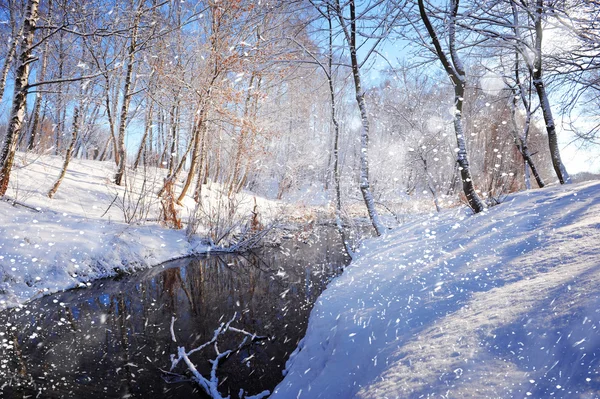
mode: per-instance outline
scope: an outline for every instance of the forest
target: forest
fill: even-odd
[[[95,381],[90,397],[224,397],[362,397],[505,397],[572,397],[576,393],[600,395],[597,298],[600,167],[600,0],[0,0],[0,180],[0,396],[81,397],[89,381]],[[74,366],[54,359],[51,352],[64,353],[72,347]],[[492,370],[504,370],[519,386],[506,385]],[[538,339],[549,350],[539,356],[532,350]],[[544,329],[566,338],[553,343]],[[485,389],[472,381],[489,378]]]
[[[72,157],[115,162],[114,184],[127,186],[127,171],[151,166],[166,169],[167,178],[159,192],[165,203],[164,221],[178,225],[177,206],[188,193],[198,197],[205,182],[219,182],[228,196],[244,189],[277,200],[313,184],[323,191],[338,186],[337,202],[357,203],[359,191],[378,235],[383,231],[378,214],[402,200],[415,198],[437,208],[463,201],[476,212],[499,201],[507,193],[557,180],[565,184],[571,180],[561,159],[559,133],[587,147],[597,145],[598,47],[600,37],[596,20],[599,5],[592,1],[491,1],[481,2],[367,1],[287,1],[263,3],[252,1],[85,1],[16,1],[3,1],[1,27],[8,43],[2,48],[1,94],[14,90],[13,99],[4,98],[5,115],[0,194],[6,195],[17,150],[64,157],[64,169],[47,193],[51,198],[58,189]],[[180,178],[184,185],[176,190],[172,184]]]

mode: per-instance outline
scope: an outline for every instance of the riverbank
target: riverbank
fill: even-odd
[[[600,181],[566,186],[557,186],[510,195],[503,203],[475,216],[463,208],[450,210],[435,215],[419,217],[379,238],[366,242],[356,260],[323,293],[312,311],[306,336],[288,364],[286,377],[277,387],[271,398],[419,398],[423,397],[478,398],[548,397],[583,398],[600,396],[600,228]]]
[[[198,237],[188,241],[184,230],[175,230],[164,227],[157,223],[161,207],[156,194],[161,186],[166,171],[162,169],[149,169],[129,174],[130,190],[111,184],[115,163],[73,159],[62,185],[51,200],[47,195],[60,171],[63,160],[59,157],[18,153],[7,196],[0,203],[0,310],[17,305],[46,294],[76,287],[83,287],[93,280],[152,267],[173,259],[204,253],[214,248]],[[262,218],[269,220],[277,211],[277,204],[259,197],[241,194],[236,198],[239,214],[249,213],[256,206]],[[195,204],[193,198],[187,196],[178,210],[182,221],[186,221]],[[204,201],[216,202],[218,188],[217,184],[203,188]],[[133,217],[132,223],[124,222]]]

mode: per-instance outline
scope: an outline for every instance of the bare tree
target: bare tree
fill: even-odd
[[[20,51],[14,85],[14,94],[9,123],[0,158],[0,196],[4,196],[8,188],[9,181],[19,137],[23,132],[26,109],[26,99],[28,92],[28,83],[32,59],[32,47],[38,15],[39,0],[28,0],[26,10],[20,47]]]
[[[545,13],[545,9],[543,0],[536,0],[535,8],[532,10],[528,10],[529,17],[533,22],[535,31],[534,52],[534,58],[530,68],[533,80],[533,84],[536,89],[547,131],[552,162],[555,172],[561,184],[570,183],[572,182],[561,159],[555,123],[543,76],[543,65],[542,61],[543,55],[542,51],[543,31],[543,17]],[[517,1],[511,0],[511,6],[516,7]],[[518,20],[515,20],[515,24],[518,24]]]
[[[458,14],[459,0],[451,0],[448,24],[448,50],[450,57],[445,53],[440,40],[430,20],[424,4],[424,0],[418,0],[419,13],[434,47],[434,51],[451,81],[454,87],[455,98],[454,125],[457,143],[457,161],[460,170],[463,188],[463,191],[472,210],[476,213],[480,212],[486,208],[475,190],[468,160],[466,145],[462,123],[464,97],[465,93],[466,77],[465,71],[457,52],[456,35],[456,19]]]
[[[118,135],[116,141],[116,148],[118,156],[118,161],[117,170],[115,176],[115,184],[122,185],[126,166],[127,159],[125,144],[125,137],[129,107],[131,102],[132,92],[132,87],[133,71],[136,53],[138,50],[138,35],[141,19],[144,12],[143,8],[144,4],[144,0],[139,0],[135,10],[131,30],[131,35],[129,39],[129,45],[126,58],[126,70],[124,80],[121,109],[118,130]]]
[[[80,108],[76,107],[73,112],[72,136],[71,137],[70,143],[66,151],[62,169],[57,179],[50,190],[48,191],[47,196],[51,199],[57,191],[65,176],[67,171],[67,169],[72,157],[73,150],[77,141],[78,137],[80,122],[79,124],[80,112]]]
[[[511,130],[517,149],[522,156],[525,164],[525,182],[527,190],[531,188],[527,167],[529,167],[536,180],[538,187],[543,188],[545,184],[535,164],[528,144],[530,131],[532,114],[531,105],[531,86],[527,91],[521,79],[521,75],[519,69],[519,53],[516,51],[515,56],[514,75],[515,83],[511,88],[510,106],[511,114]],[[525,111],[525,116],[522,129],[519,129],[517,122],[518,99],[520,99]]]
[[[0,101],[2,100],[9,71],[13,63],[20,37],[23,33],[18,28],[19,24],[17,23],[16,8],[15,0],[9,0],[8,3],[9,22],[11,27],[11,38],[9,42],[9,47],[6,55],[4,59],[4,64],[0,73]]]
[[[545,27],[547,20],[553,13],[554,8],[545,4],[543,0],[503,0],[490,3],[483,7],[474,5],[461,24],[463,28],[476,32],[486,38],[495,40],[496,46],[507,48],[518,52],[525,63],[533,85],[536,91],[546,128],[552,164],[556,174],[561,184],[570,183],[570,178],[561,159],[556,128],[556,124],[547,90],[544,72],[548,56],[543,51],[542,47]]]
[[[343,7],[338,0],[334,4],[331,8],[337,18],[347,44],[349,51],[357,104],[360,111],[362,127],[360,139],[360,171],[359,186],[372,224],[375,230],[377,235],[382,235],[386,230],[376,209],[369,178],[369,161],[368,157],[369,137],[370,124],[364,90],[362,84],[361,67],[368,58],[373,52],[378,44],[390,31],[385,31],[379,34],[373,45],[372,50],[367,52],[367,58],[359,63],[357,53],[357,21],[356,8],[354,0],[349,0]],[[349,20],[344,14],[344,8],[347,4],[349,11]],[[369,8],[373,7],[373,4],[366,7]],[[391,22],[388,26],[392,26]]]

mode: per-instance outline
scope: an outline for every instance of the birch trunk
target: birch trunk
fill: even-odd
[[[79,126],[79,118],[80,110],[79,108],[75,108],[73,116],[72,137],[68,148],[67,149],[62,169],[58,178],[55,182],[53,186],[46,195],[51,199],[57,191],[65,176],[71,159],[73,150],[78,138]]]
[[[66,90],[60,88],[57,92],[56,116],[55,139],[55,149],[54,151],[55,155],[60,155],[61,139],[65,129],[66,111],[67,102],[65,98],[65,91],[68,91],[68,85]],[[59,33],[58,60],[58,79],[63,79],[64,75],[64,60],[65,56],[64,47],[64,33],[61,29]]]
[[[105,159],[108,147],[112,142],[113,148],[114,160],[116,165],[118,166],[120,162],[117,140],[115,136],[115,123],[113,115],[111,108],[110,89],[110,80],[108,76],[109,75],[105,75],[106,89],[106,95],[104,99],[107,117],[109,124],[109,128],[110,136],[105,145],[102,155],[101,160]]]
[[[204,110],[202,109],[198,117],[198,122],[194,129],[192,156],[191,157],[189,170],[181,192],[176,201],[177,204],[181,204],[190,187],[197,168],[199,155],[200,155],[200,145],[205,128],[204,114]]]
[[[191,134],[192,138],[186,145],[186,149],[180,160],[172,173],[168,175],[168,180],[176,181],[178,176],[186,162],[188,156],[194,145],[195,127]],[[163,186],[157,195],[158,197],[162,197],[165,192],[167,187],[163,185]],[[180,205],[182,203],[177,203]]]
[[[359,63],[357,58],[356,37],[356,23],[355,4],[354,0],[350,0],[348,4],[350,9],[350,30],[348,31],[341,8],[338,11],[338,16],[340,23],[344,29],[345,36],[349,46],[353,77],[356,95],[355,97],[360,111],[362,126],[360,141],[360,167],[359,186],[372,224],[378,236],[382,235],[386,230],[375,207],[375,202],[370,188],[368,155],[369,137],[369,125],[367,107],[362,87]]]
[[[426,177],[428,188],[431,193],[432,194],[437,213],[441,212],[441,210],[439,202],[438,194],[434,184],[433,183],[433,179],[430,172],[429,173],[427,161],[424,156],[421,156],[420,158],[423,164],[424,170]]]
[[[26,112],[26,99],[28,92],[28,82],[30,71],[30,67],[32,60],[32,52],[31,47],[33,42],[38,15],[39,0],[28,0],[26,11],[20,48],[19,63],[15,76],[13,102],[8,126],[0,157],[0,196],[4,196],[7,191],[17,145],[24,128],[24,120]]]
[[[128,112],[131,99],[131,88],[132,84],[133,68],[135,60],[135,54],[137,47],[137,38],[141,15],[141,10],[138,10],[135,17],[131,37],[130,45],[128,51],[127,65],[123,93],[123,101],[120,115],[116,157],[118,153],[119,160],[115,177],[115,184],[120,186],[124,183],[123,178],[125,173],[126,163],[125,133],[126,129]]]
[[[200,139],[201,143],[200,150],[200,154],[198,163],[199,167],[198,174],[196,189],[194,194],[194,198],[197,203],[201,202],[202,186],[205,182],[205,170],[206,166],[205,163],[207,155],[207,123],[202,130],[202,134]]]
[[[168,169],[168,174],[173,176],[173,172],[176,165],[177,159],[177,152],[179,144],[179,122],[180,108],[179,101],[178,99],[171,109],[170,117],[170,131],[171,143],[169,156]]]
[[[531,184],[529,180],[529,173],[527,168],[530,168],[539,187],[541,188],[545,186],[545,184],[536,167],[529,150],[527,140],[530,124],[531,114],[528,108],[528,104],[526,104],[526,117],[522,135],[518,133],[518,127],[516,119],[516,93],[514,89],[511,104],[511,130],[515,144],[524,161],[525,167],[525,172],[524,179],[527,190],[531,188]]]
[[[450,59],[446,54],[442,48],[439,38],[430,21],[424,6],[423,0],[418,0],[418,3],[420,15],[434,46],[436,54],[454,86],[455,98],[454,126],[457,143],[457,162],[462,182],[463,190],[469,205],[475,213],[483,211],[485,207],[475,190],[470,170],[462,121],[464,94],[466,81],[465,72],[455,46],[455,32],[456,17],[458,13],[459,0],[451,0],[451,12],[448,24],[448,40]]]
[[[333,173],[335,189],[335,217],[336,227],[341,238],[346,252],[351,259],[355,256],[343,226],[342,219],[341,186],[340,181],[339,156],[339,139],[340,127],[337,118],[337,108],[334,84],[333,79],[333,31],[331,13],[331,9],[328,5],[327,14],[329,33],[328,62],[328,68],[326,71],[330,96],[331,114],[331,118],[334,129],[333,146]]]
[[[39,127],[40,115],[42,100],[42,93],[38,90],[36,94],[34,105],[32,120],[30,131],[30,135],[27,147],[28,151],[34,151],[36,144],[36,140]],[[39,82],[43,80],[46,74],[48,61],[49,45],[49,41],[45,42],[42,57],[42,63],[38,78]]]
[[[475,190],[470,169],[464,136],[462,121],[464,90],[464,84],[462,81],[454,86],[455,90],[455,108],[454,125],[457,143],[458,152],[457,153],[457,160],[462,181],[463,191],[466,197],[468,203],[472,210],[476,213],[483,211],[485,207]]]
[[[147,146],[147,141],[149,133],[152,128],[151,126],[152,124],[153,107],[152,103],[148,104],[148,108],[146,116],[144,132],[141,141],[140,146],[137,152],[136,158],[132,169],[136,170],[141,160],[142,156],[144,156],[144,163],[146,163],[146,155],[145,157]]]
[[[558,178],[561,184],[570,184],[571,180],[561,159],[558,142],[555,124],[550,104],[543,79],[542,51],[543,29],[542,24],[543,4],[543,0],[537,0],[536,4],[535,21],[535,55],[531,73],[533,78],[533,83],[538,96],[544,119],[548,136],[549,146],[553,167]]]
[[[524,170],[524,183],[527,191],[532,189],[530,175],[530,171],[528,165],[526,161],[525,160],[523,164]]]
[[[11,35],[12,40],[9,47],[2,70],[0,78],[0,103],[3,98],[7,77],[13,62],[16,52],[19,40],[23,32],[17,29],[17,25],[16,18],[14,15],[15,11],[15,5],[13,1],[9,1],[9,8],[11,23],[12,24]]]
[[[191,185],[196,169],[199,163],[200,167],[197,187],[194,196],[197,202],[200,197],[201,188],[203,180],[202,174],[203,170],[203,163],[206,157],[206,148],[207,150],[206,135],[207,125],[206,121],[207,107],[209,106],[214,86],[219,75],[220,71],[215,63],[212,76],[207,88],[205,97],[200,102],[198,114],[198,123],[195,129],[194,142],[190,167],[182,191],[178,197],[176,203],[181,204]]]
[[[556,129],[550,105],[543,81],[542,82],[541,75],[539,79],[535,77],[533,82],[537,92],[542,110],[548,136],[549,146],[553,167],[556,174],[561,184],[567,184],[571,183],[570,177],[561,159]],[[534,72],[534,74],[538,74],[538,72]]]

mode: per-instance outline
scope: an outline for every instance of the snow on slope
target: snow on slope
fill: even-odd
[[[464,209],[452,210],[428,217],[420,217],[380,238],[366,243],[359,258],[322,294],[311,315],[308,330],[298,352],[288,361],[288,374],[271,397],[275,399],[286,398],[518,398],[596,398],[600,397],[600,181],[531,191],[510,196],[504,203],[477,215],[469,215]]]
[[[110,206],[117,193],[123,194],[123,189],[111,183],[115,168],[114,163],[83,160],[72,160],[65,179],[54,197],[50,200],[46,195],[59,173],[62,163],[61,157],[18,154],[16,167],[13,172],[7,196],[31,207],[13,206],[5,201],[0,201],[0,310],[48,293],[84,285],[91,280],[156,265],[175,258],[208,251],[208,247],[196,241],[189,243],[184,232],[164,228],[155,223],[140,225],[124,223],[123,212],[114,204]],[[146,186],[147,193],[145,197],[150,209],[148,217],[157,220],[159,204],[155,194],[163,182],[164,170],[148,169]],[[182,211],[184,222],[195,203],[192,198],[186,197]],[[203,189],[205,201],[213,201],[217,190]],[[131,179],[139,193],[143,180],[139,174]],[[272,204],[258,197],[259,208],[265,212]],[[248,209],[254,205],[252,200],[244,202]]]

